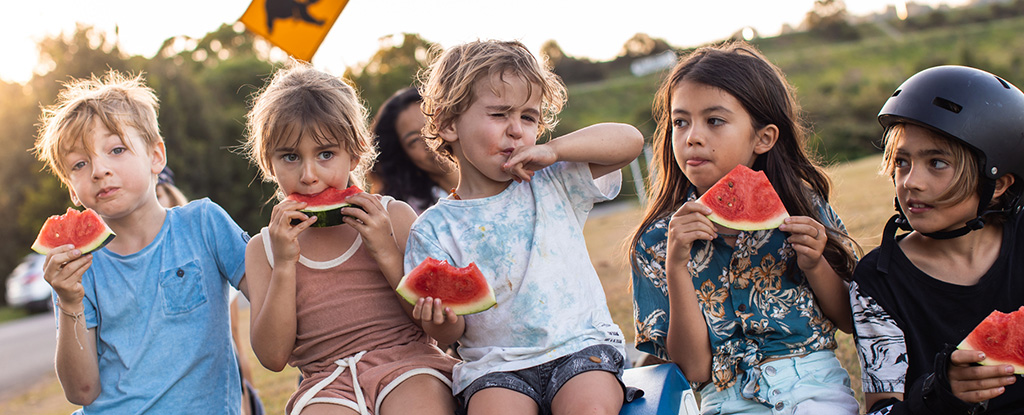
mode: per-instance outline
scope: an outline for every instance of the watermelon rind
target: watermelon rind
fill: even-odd
[[[744,231],[752,231],[778,228],[789,215],[779,197],[763,172],[754,171],[742,164],[736,166],[703,194],[697,201],[712,209],[712,213],[708,217],[712,222],[727,228]],[[725,201],[719,202],[711,199],[715,197],[731,197],[731,201],[741,203],[740,211],[728,212],[732,205],[724,206]],[[729,213],[748,216],[759,215],[759,220],[746,220],[728,217]]]
[[[431,258],[427,258],[401,279],[396,289],[398,294],[409,303],[415,305],[420,298],[427,296],[426,293],[416,291],[414,277],[421,274],[425,267],[435,267],[441,270],[449,269],[453,271],[465,270],[465,268],[457,268],[444,261],[438,261]],[[457,304],[442,299],[443,305],[450,308],[457,315],[465,315],[477,313],[487,310],[496,305],[496,298],[493,289],[476,268],[475,264],[471,264],[467,267],[472,267],[477,273],[478,282],[486,287],[485,293],[476,300]]]
[[[307,202],[307,207],[300,211],[308,216],[316,216],[318,219],[310,226],[318,228],[336,226],[344,224],[343,218],[351,215],[345,215],[341,213],[342,209],[348,207],[354,207],[362,209],[360,206],[345,202],[344,199],[348,196],[362,192],[358,186],[354,185],[345,189],[339,190],[331,188],[323,191],[317,195],[304,195],[292,194],[288,198],[294,200],[301,200]],[[305,199],[314,198],[327,192],[332,192],[338,200],[335,202],[315,204],[315,202],[304,200]],[[295,226],[303,221],[298,219],[293,219],[290,225]]]
[[[1024,365],[997,359],[986,356],[986,358],[979,363],[982,365],[990,366],[1005,365],[1011,365],[1014,369],[1014,373],[1024,375]],[[971,343],[967,337],[956,348],[960,350],[973,350],[980,351],[979,347]]]
[[[84,215],[88,214],[96,216],[96,221],[102,226],[102,230],[92,240],[85,242],[75,243],[77,249],[81,251],[83,255],[98,250],[102,248],[114,239],[115,235],[111,229],[98,216],[94,211],[88,210],[80,212],[70,207],[64,215],[54,215],[48,218],[41,229],[39,234],[31,247],[32,250],[43,255],[47,255],[52,250],[67,243],[63,243],[53,246],[47,245],[44,241],[44,233],[51,229],[51,221],[58,221],[67,217],[67,215]]]

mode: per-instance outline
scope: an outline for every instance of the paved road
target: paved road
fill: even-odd
[[[43,313],[5,323],[0,324],[0,370],[0,401],[19,395],[40,380],[54,372],[54,364],[53,360],[56,346],[56,335],[53,314]]]

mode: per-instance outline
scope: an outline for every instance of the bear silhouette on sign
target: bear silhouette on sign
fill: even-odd
[[[272,33],[274,20],[279,19],[286,19],[293,18],[320,26],[325,22],[322,20],[318,20],[309,14],[308,7],[316,3],[320,0],[308,0],[304,2],[297,0],[266,0],[265,5],[267,20],[267,25],[268,33]]]

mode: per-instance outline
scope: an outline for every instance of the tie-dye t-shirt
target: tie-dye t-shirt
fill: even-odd
[[[621,187],[621,174],[617,171],[594,180],[587,164],[560,162],[537,172],[530,182],[512,182],[503,192],[491,197],[468,200],[443,199],[420,216],[412,228],[406,248],[405,269],[411,269],[428,257],[443,260],[461,268],[475,262],[494,289],[498,305],[486,311],[465,316],[466,330],[459,342],[459,352],[464,362],[455,365],[453,391],[458,394],[474,380],[487,373],[518,370],[535,366],[598,344],[612,345],[624,353],[622,332],[612,321],[601,284],[586,249],[583,232],[584,223],[594,203],[614,198]]]

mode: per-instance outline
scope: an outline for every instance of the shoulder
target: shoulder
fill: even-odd
[[[855,269],[853,277],[854,280],[863,285],[873,283],[884,277],[878,270],[878,262],[882,247],[876,247],[864,256],[858,263]]]
[[[657,219],[645,228],[641,230],[639,239],[638,240],[638,244],[642,244],[646,245],[658,242],[667,238],[667,232],[670,216],[665,216]]]

